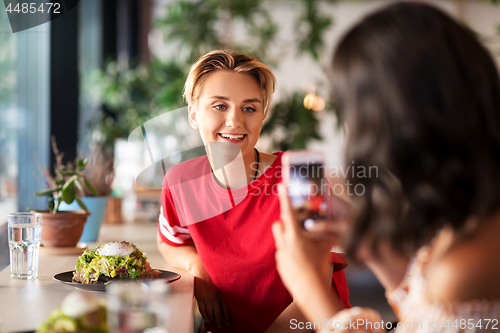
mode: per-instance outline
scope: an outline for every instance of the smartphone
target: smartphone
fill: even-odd
[[[321,152],[306,150],[293,150],[284,153],[283,158],[283,182],[287,189],[290,199],[292,207],[300,224],[307,230],[311,228],[315,223],[329,219],[331,215],[331,210],[329,202],[330,188],[326,176],[324,156]]]

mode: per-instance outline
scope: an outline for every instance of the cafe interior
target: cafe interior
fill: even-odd
[[[74,269],[79,256],[86,250],[109,241],[122,240],[134,242],[148,257],[152,267],[180,274],[180,279],[169,283],[166,325],[169,333],[202,332],[203,323],[194,298],[194,279],[188,272],[174,269],[165,262],[156,245],[161,202],[161,189],[165,169],[204,152],[198,132],[189,126],[183,88],[191,66],[201,55],[216,49],[233,50],[252,55],[271,68],[277,79],[276,90],[256,148],[261,152],[307,149],[322,152],[329,168],[340,176],[350,162],[345,160],[344,151],[348,129],[342,123],[335,105],[330,102],[331,84],[328,70],[335,47],[347,30],[367,15],[393,2],[388,0],[265,0],[243,1],[219,0],[61,0],[61,14],[42,20],[31,17],[15,19],[14,0],[11,9],[0,5],[0,314],[0,332],[29,332],[36,330],[76,287],[53,280],[56,274]],[[74,246],[52,247],[41,244],[39,257],[38,278],[34,280],[14,280],[9,277],[9,250],[7,213],[47,209],[48,196],[34,194],[53,185],[61,190],[69,177],[57,183],[61,166],[78,167],[79,159],[88,161],[84,173],[105,203],[101,211],[90,216],[101,218],[94,239],[80,239]],[[500,65],[500,3],[483,0],[427,0],[431,4],[472,29]],[[386,300],[383,288],[366,266],[353,263],[344,269],[349,289],[350,305],[375,308],[386,322],[397,317]],[[106,298],[106,292],[90,292],[99,299]]]

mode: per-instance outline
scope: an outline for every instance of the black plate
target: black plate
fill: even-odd
[[[82,290],[93,291],[102,291],[104,292],[106,288],[106,284],[84,284],[77,282],[73,282],[73,273],[76,271],[67,271],[54,275],[54,280],[66,284],[70,285]],[[175,272],[160,270],[159,279],[169,283],[178,280],[181,276]]]

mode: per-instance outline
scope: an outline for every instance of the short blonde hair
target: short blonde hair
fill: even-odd
[[[222,50],[216,50],[208,53],[197,60],[196,63],[192,66],[184,87],[184,97],[189,105],[194,105],[197,101],[203,89],[205,82],[212,72],[220,70],[229,70],[238,73],[249,75],[256,79],[263,93],[263,105],[264,115],[266,116],[269,110],[273,93],[274,93],[276,85],[276,78],[270,68],[259,61],[254,57],[234,52],[230,53]]]

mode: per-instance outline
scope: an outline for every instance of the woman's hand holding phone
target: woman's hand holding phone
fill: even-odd
[[[308,280],[299,281],[301,277],[309,272],[322,276],[326,275],[327,268],[329,261],[329,254],[332,244],[328,239],[316,239],[311,237],[308,231],[304,230],[297,221],[295,214],[291,206],[289,198],[284,187],[280,185],[279,197],[281,210],[280,218],[281,220],[273,224],[272,229],[277,249],[276,254],[278,267],[278,271],[283,273],[282,278],[287,287],[293,287],[295,284],[300,285]],[[331,277],[322,279],[331,283]]]
[[[289,198],[291,208],[294,213],[294,217],[297,222],[303,229],[307,230],[310,236],[318,239],[329,240],[335,245],[339,245],[342,237],[346,232],[349,209],[349,206],[345,198],[340,198],[334,194],[327,178],[328,173],[322,152],[303,150],[293,150],[283,154],[283,182],[286,187]],[[343,184],[336,184],[336,186]]]
[[[328,318],[341,309],[340,304],[332,304],[330,297],[331,280],[330,251],[332,243],[328,238],[319,239],[311,237],[310,232],[303,229],[297,219],[284,186],[280,184],[279,197],[281,209],[280,221],[273,224],[272,229],[276,245],[276,256],[277,268],[282,280],[302,312],[307,316],[311,315]],[[307,300],[317,300],[319,299],[325,302],[311,302]],[[307,285],[311,288],[303,288]]]

